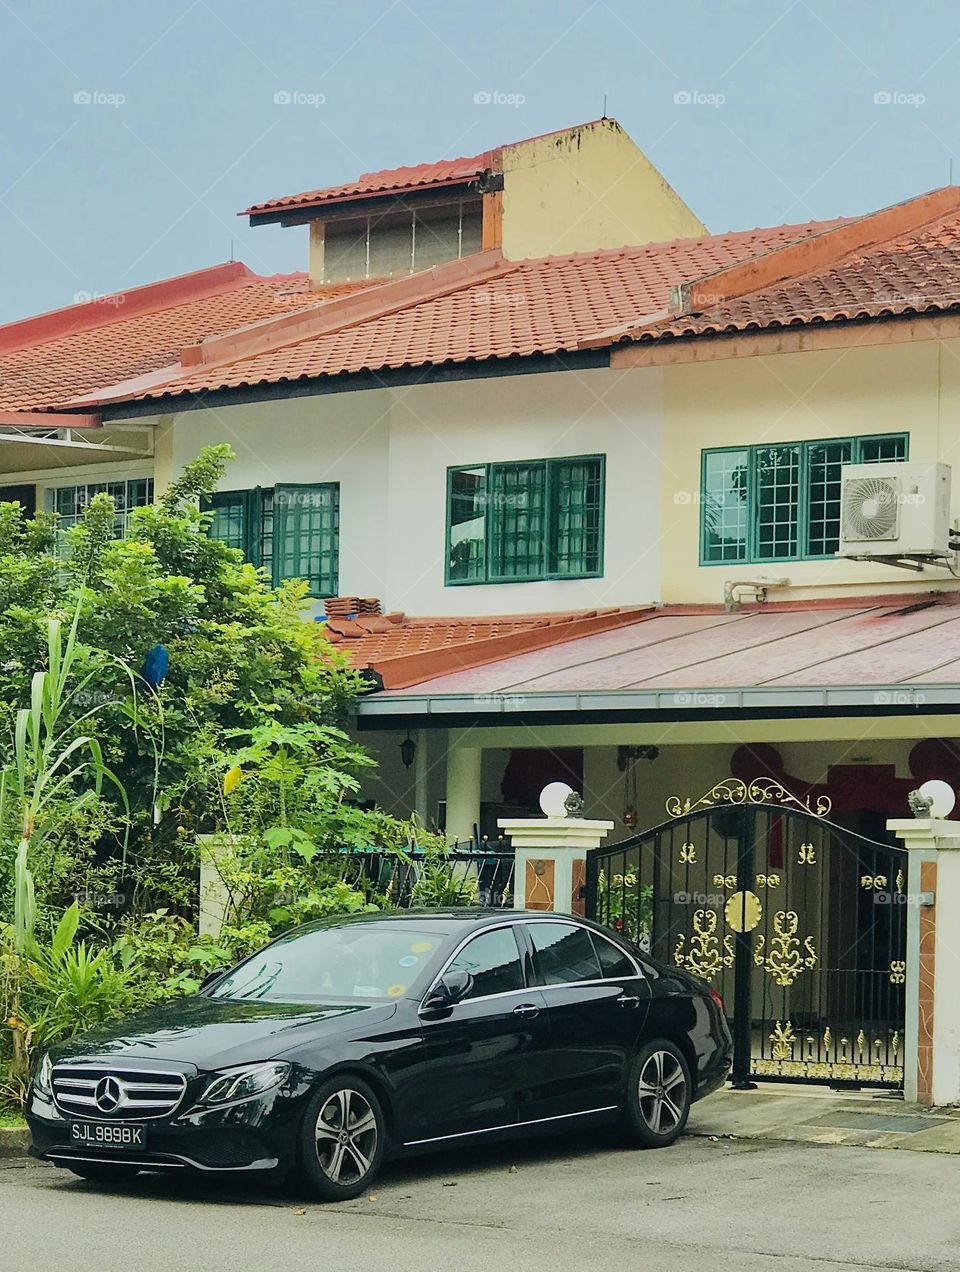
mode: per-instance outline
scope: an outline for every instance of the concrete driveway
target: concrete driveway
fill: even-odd
[[[558,1272],[632,1268],[647,1272],[770,1272],[775,1258],[777,1272],[830,1272],[832,1268],[933,1270],[960,1269],[960,1211],[951,1200],[960,1184],[960,1161],[951,1156],[689,1136],[671,1149],[648,1153],[619,1150],[606,1138],[481,1150],[468,1157],[438,1156],[390,1167],[371,1195],[343,1206],[324,1207],[289,1192],[271,1192],[253,1183],[231,1187],[148,1175],[125,1189],[104,1192],[51,1167],[9,1162],[0,1168],[1,1264],[12,1272],[63,1266],[85,1272],[277,1272],[320,1268],[355,1269]]]

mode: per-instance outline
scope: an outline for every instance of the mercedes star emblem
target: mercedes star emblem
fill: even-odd
[[[121,1083],[115,1078],[111,1076],[106,1076],[97,1085],[94,1097],[96,1105],[102,1112],[109,1113],[115,1111],[123,1101],[124,1093]]]

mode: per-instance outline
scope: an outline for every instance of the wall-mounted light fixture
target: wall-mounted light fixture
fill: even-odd
[[[408,729],[407,738],[400,743],[400,752],[402,761],[405,767],[409,769],[413,763],[416,755],[417,743],[412,739]]]

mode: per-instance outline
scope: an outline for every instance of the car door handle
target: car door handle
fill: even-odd
[[[616,1000],[619,1006],[634,1008],[638,1007],[641,1001],[639,996],[635,995],[631,995],[621,994]]]
[[[514,1014],[518,1016],[531,1019],[539,1015],[540,1009],[536,1004],[521,1004],[514,1008]]]

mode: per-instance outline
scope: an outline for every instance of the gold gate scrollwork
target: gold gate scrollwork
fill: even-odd
[[[774,936],[770,939],[768,951],[764,957],[765,938],[761,935],[758,939],[754,952],[754,962],[768,973],[779,987],[788,988],[800,975],[816,966],[818,957],[812,937],[808,936],[802,940],[796,935],[799,924],[797,912],[780,910],[773,915]]]
[[[792,1056],[797,1039],[792,1027],[791,1021],[787,1020],[785,1024],[777,1019],[774,1031],[768,1036],[772,1044],[772,1057],[776,1060],[789,1060]]]
[[[886,876],[880,874],[873,876],[865,873],[860,880],[860,885],[863,889],[870,890],[881,890],[886,889],[888,881]]]
[[[665,807],[669,817],[683,817],[698,808],[751,804],[760,805],[781,804],[787,807],[793,807],[817,817],[825,817],[831,810],[832,804],[830,798],[825,795],[800,799],[774,778],[763,777],[747,782],[737,779],[728,779],[715,784],[706,794],[695,800],[673,796],[667,799]]]
[[[719,916],[712,910],[698,909],[693,916],[693,932],[689,938],[689,948],[687,934],[680,933],[674,952],[674,964],[690,971],[708,981],[724,967],[732,967],[734,960],[734,950],[729,936],[724,937],[722,945],[720,939],[716,934]]]

